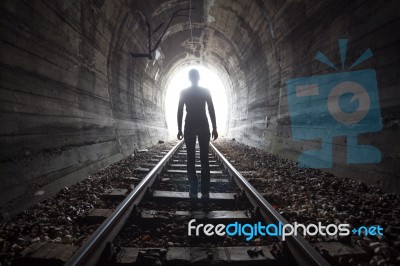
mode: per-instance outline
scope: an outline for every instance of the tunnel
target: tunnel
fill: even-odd
[[[323,171],[378,187],[384,191],[398,193],[400,189],[399,171],[400,153],[399,139],[400,97],[399,81],[400,59],[399,42],[400,6],[398,1],[315,1],[291,0],[286,1],[258,0],[246,1],[190,0],[113,1],[109,0],[19,1],[4,0],[0,2],[1,22],[1,81],[0,194],[2,215],[8,215],[24,209],[51,196],[60,189],[74,184],[103,168],[135,154],[139,150],[169,139],[166,118],[165,90],[173,76],[182,69],[195,65],[206,67],[221,79],[227,94],[226,138],[254,147],[293,161],[304,151],[321,147],[321,137],[295,139],[291,126],[289,81],[298,78],[366,70],[373,70],[376,75],[376,102],[379,106],[380,129],[360,130],[355,143],[375,146],[380,152],[382,160],[372,163],[348,163],[347,152],[350,144],[345,134],[331,137],[332,165]],[[371,51],[370,57],[349,69],[366,51]],[[310,115],[306,127],[312,129],[319,127]],[[315,110],[326,103],[314,101]],[[341,46],[344,39],[347,45],[345,55]]]

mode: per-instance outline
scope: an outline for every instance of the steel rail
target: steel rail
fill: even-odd
[[[158,174],[162,171],[164,167],[170,160],[175,153],[181,146],[183,144],[183,140],[182,140],[174,146],[145,177],[128,195],[117,207],[112,213],[77,251],[65,265],[67,266],[78,265],[96,265],[102,254],[106,246],[107,242],[112,242],[123,226],[130,215],[134,206],[138,204],[144,196],[148,187],[152,185]]]
[[[277,224],[281,221],[282,225],[288,224],[285,218],[281,216],[263,196],[240,174],[217,148],[211,143],[210,144],[215,155],[219,158],[228,174],[231,176],[239,187],[244,190],[248,198],[254,207],[259,207],[261,214],[266,222]],[[307,266],[312,265],[330,265],[304,238],[299,235],[293,236],[286,236],[285,240],[294,258],[298,264]]]

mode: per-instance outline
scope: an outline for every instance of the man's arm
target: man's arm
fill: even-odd
[[[217,131],[216,130],[217,128],[216,125],[216,119],[214,107],[211,95],[209,91],[207,91],[207,103],[209,114],[212,124],[213,130]]]
[[[183,90],[180,95],[180,99],[179,100],[177,116],[178,128],[178,133],[177,138],[180,139],[182,138],[182,127],[183,109],[184,103],[183,94]]]
[[[209,114],[212,124],[213,129],[212,134],[213,140],[216,140],[218,137],[216,122],[216,119],[214,107],[212,99],[211,94],[208,90],[207,93],[207,103]]]

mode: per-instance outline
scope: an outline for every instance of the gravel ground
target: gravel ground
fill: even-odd
[[[384,229],[384,237],[359,236],[324,238],[320,236],[308,238],[311,243],[326,241],[339,241],[353,244],[366,250],[371,258],[368,264],[375,265],[400,265],[400,196],[383,193],[377,188],[368,186],[362,183],[339,177],[314,169],[302,169],[297,167],[295,162],[277,157],[259,149],[249,147],[234,141],[221,139],[214,144],[225,154],[229,154],[230,160],[236,160],[233,164],[270,203],[290,221],[307,224],[320,222],[324,224],[333,223],[348,223],[353,226],[370,225],[381,225]],[[73,186],[61,189],[58,194],[34,206],[20,214],[0,222],[0,265],[9,265],[21,250],[33,243],[47,241],[75,245],[80,245],[99,225],[83,225],[79,220],[94,208],[114,208],[119,202],[106,201],[102,196],[107,190],[114,188],[124,188],[131,189],[132,181],[128,181],[120,177],[134,176],[138,179],[132,183],[136,185],[147,173],[134,171],[145,164],[149,159],[163,150],[171,147],[177,142],[171,142],[154,146],[145,151],[139,152],[104,169]],[[149,245],[166,246],[178,245],[183,246],[209,242],[196,238],[195,240],[183,237],[187,228],[185,223],[166,222],[161,224],[158,231],[148,230],[145,226],[132,223],[124,229],[126,234],[135,234],[130,246],[145,246]],[[185,203],[175,206],[162,203],[147,202],[142,204],[142,208],[169,211],[190,209],[190,204]],[[241,239],[221,238],[214,240],[216,244],[227,246],[246,243]],[[266,239],[257,239],[247,244],[266,244],[274,240]],[[355,264],[347,259],[342,259],[341,264]],[[179,185],[176,190],[187,188],[187,185]],[[213,209],[224,209],[220,206],[212,206]],[[120,239],[120,244],[129,244]],[[174,188],[171,183],[167,187]]]
[[[165,149],[169,149],[177,142],[169,142],[156,145],[145,150],[137,151],[134,155],[120,161],[109,166],[90,176],[86,179],[70,187],[61,189],[57,194],[19,214],[6,220],[0,221],[0,265],[11,265],[13,259],[18,257],[19,252],[28,246],[33,243],[49,241],[51,242],[75,245],[80,245],[99,225],[83,225],[79,220],[94,208],[113,208],[119,204],[119,202],[105,200],[102,196],[107,190],[114,188],[122,188],[131,189],[132,184],[136,186],[147,173],[140,172],[136,172],[135,169],[146,163],[151,158]],[[137,180],[133,182],[120,177],[130,177],[137,177]]]
[[[295,162],[276,156],[264,151],[241,144],[233,140],[221,139],[214,144],[223,154],[229,154],[230,160],[235,160],[234,167],[241,171],[245,171],[244,175],[255,188],[291,223],[295,222],[307,224],[320,222],[324,224],[335,223],[349,223],[352,227],[380,225],[384,228],[384,235],[379,237],[370,236],[332,237],[315,236],[306,238],[312,243],[327,241],[339,241],[361,247],[370,254],[370,260],[367,265],[400,265],[400,195],[383,193],[379,188],[368,186],[363,183],[340,177],[315,169],[308,169],[298,168]],[[354,260],[342,259],[341,264],[354,264]]]

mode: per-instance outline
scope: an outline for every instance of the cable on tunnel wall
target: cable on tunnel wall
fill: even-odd
[[[188,15],[189,19],[190,32],[191,36],[191,46],[195,47],[194,46],[193,37],[192,24],[191,20],[192,6],[192,2],[193,1],[189,0],[189,17]],[[194,49],[192,49],[193,55],[194,53]]]

